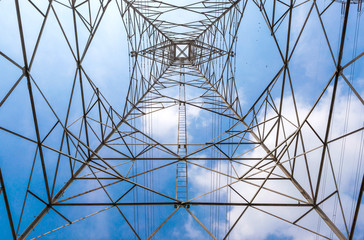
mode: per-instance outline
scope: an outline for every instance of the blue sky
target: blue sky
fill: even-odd
[[[52,12],[47,21],[32,67],[31,74],[38,87],[42,90],[57,116],[53,114],[34,84],[33,88],[42,139],[60,118],[64,122],[76,69],[75,61]],[[116,112],[123,113],[129,82],[132,59],[129,59],[127,36],[114,0],[108,7],[82,64],[84,70]],[[258,8],[249,0],[239,31],[236,50],[235,80],[243,114],[247,113],[249,109],[283,65],[275,43]],[[289,64],[297,104],[300,114],[299,119],[303,120],[336,69],[314,8]],[[0,130],[0,164],[6,186],[14,220],[17,227],[34,158],[34,170],[30,189],[42,199],[46,199],[39,156],[35,144]],[[134,235],[115,207],[47,235],[43,239],[133,239]],[[260,210],[250,209],[231,234],[229,239],[316,239],[314,235],[264,214]],[[341,169],[342,174],[335,176],[340,178],[342,199],[347,205],[345,212],[349,213],[353,200],[353,187],[356,174],[363,176],[364,165],[352,168],[363,161],[360,149],[363,139],[360,132],[330,145],[334,168]],[[26,81],[24,77],[0,109],[0,126],[14,131],[31,139],[36,139]],[[363,106],[340,76],[331,133],[332,138],[362,127],[364,110]],[[233,122],[196,108],[187,107],[188,143],[204,144],[225,131]],[[0,51],[22,66],[23,61],[14,1],[4,0],[0,2]],[[179,209],[155,236],[155,239],[206,239],[210,237],[185,209]],[[175,143],[177,135],[177,106],[150,115],[136,125],[147,132],[155,139],[163,143]],[[137,230],[143,239],[176,209],[172,206],[149,207],[119,207]],[[190,210],[221,239],[227,225],[231,225],[241,212],[242,207],[197,207]],[[203,168],[190,164],[190,196],[197,196],[231,181]],[[43,18],[28,1],[20,1],[28,59],[31,57]],[[357,48],[354,48],[354,36],[357,19],[356,5],[352,6],[350,14],[343,57],[343,65],[364,51],[363,24],[358,25]],[[340,3],[334,3],[322,17],[335,59],[338,55],[342,19]],[[153,179],[153,187],[167,195],[174,196],[175,164],[145,176],[136,178],[137,183],[152,187],[149,179]],[[321,137],[325,134],[329,103],[333,88],[331,84],[308,119]],[[0,55],[0,99],[4,96],[22,74],[22,70]],[[364,57],[342,71],[362,97],[364,92]],[[55,2],[54,7],[74,51],[76,46],[73,31],[72,11]],[[51,210],[31,234],[29,239],[68,223]],[[294,45],[311,5],[310,2],[294,9],[290,48]],[[25,206],[23,222],[20,227],[20,233],[44,207],[43,203],[30,195]],[[56,207],[73,221],[105,207]],[[328,227],[313,214],[304,220],[301,225],[331,237]],[[162,197],[145,193],[143,189],[134,190],[133,195],[126,195],[125,202],[135,200],[135,196],[140,196],[139,201],[167,201]],[[0,195],[0,221],[2,238],[11,239],[3,200]],[[81,110],[80,88],[76,86],[74,103],[71,107],[69,124],[80,116]],[[200,198],[201,200],[242,201],[236,194],[229,197],[227,190]],[[290,92],[286,91],[284,97],[284,113],[288,120],[296,121]],[[84,181],[70,187],[64,197],[79,193],[79,189],[88,189],[99,186],[95,181]],[[61,143],[62,130],[59,124],[44,143],[58,149]],[[43,150],[49,171],[54,172],[59,155],[49,150]],[[287,18],[276,32],[278,44],[285,52]],[[318,145],[319,138],[305,125],[304,136],[309,149]],[[74,201],[107,201],[108,197],[101,190]],[[203,162],[204,166],[229,173],[233,170],[225,163]],[[129,182],[110,186],[114,198],[131,187]],[[60,169],[58,187],[69,178],[65,156]],[[84,46],[88,36],[87,29],[78,21],[80,46]],[[364,235],[364,215],[362,210],[359,218],[356,239],[362,239]],[[326,197],[333,188],[330,182],[329,165],[325,165],[327,183],[321,195]],[[238,182],[235,187],[249,197],[255,188]],[[220,157],[220,153],[209,148],[195,157]],[[274,100],[278,106],[282,76],[272,91]],[[298,214],[286,208],[271,210],[285,216]],[[83,73],[87,100],[92,98],[91,89]],[[325,209],[333,215],[337,213],[334,209],[335,201],[325,204]],[[260,157],[264,154],[260,148],[249,152],[248,157]],[[187,97],[197,96],[201,91],[187,87]],[[319,159],[321,151],[313,150],[309,155],[310,159]],[[177,88],[164,91],[171,97],[177,97],[178,92]],[[302,175],[297,174],[297,178],[306,187],[307,180],[302,169]],[[274,186],[283,192],[292,192],[292,186]],[[131,167],[130,162],[117,169],[124,173]],[[36,3],[42,11],[46,11],[47,1]],[[318,1],[318,9],[323,9],[330,1]],[[154,156],[165,157],[170,155],[154,150]],[[70,127],[71,131],[78,132],[79,122]],[[275,146],[272,137],[267,137],[266,144]],[[258,199],[263,201],[270,194],[263,192]],[[150,167],[141,162],[136,171]],[[317,162],[312,160],[312,171],[318,170]],[[238,155],[247,150],[242,147],[234,154]],[[287,122],[287,134],[294,131]],[[105,150],[105,157],[115,154]],[[344,230],[343,223],[338,220],[338,225]],[[160,161],[155,163],[154,167],[166,162]],[[343,126],[346,115],[350,120]],[[145,211],[151,214],[144,220]],[[283,201],[280,197],[274,196],[276,201]],[[243,167],[237,166],[238,170],[244,171]],[[148,221],[155,221],[148,227]],[[219,120],[221,125],[214,128]],[[346,164],[340,165],[343,158]],[[268,114],[275,115],[271,109]]]

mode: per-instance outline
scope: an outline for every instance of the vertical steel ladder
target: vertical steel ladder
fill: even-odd
[[[179,159],[177,163],[176,184],[176,198],[179,200],[184,202],[188,200],[188,179],[187,162],[185,157],[187,154],[187,134],[186,111],[186,107],[185,100],[186,102],[185,87],[185,78],[184,67],[185,66],[181,65],[180,79],[179,84],[179,100],[178,123],[178,147],[177,152]]]

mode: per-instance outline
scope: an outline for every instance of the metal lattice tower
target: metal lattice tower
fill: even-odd
[[[363,1],[310,0],[270,1],[246,0],[187,0],[181,1],[77,0],[2,0],[0,4],[0,66],[0,139],[1,143],[0,200],[0,239],[167,239],[262,239],[259,228],[273,236],[309,239],[360,239],[364,234],[362,199],[364,188],[364,123],[363,77],[364,55],[363,26],[360,22]],[[104,46],[124,26],[127,42],[122,37],[116,46]],[[117,46],[128,50],[128,63],[119,54]],[[241,100],[241,88],[251,99]],[[104,50],[114,57],[102,58]],[[110,231],[107,236],[101,234],[106,228]]]

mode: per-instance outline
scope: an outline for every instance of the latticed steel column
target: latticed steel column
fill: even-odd
[[[350,79],[354,70],[349,73],[347,69],[363,59],[364,53],[353,53],[352,58],[345,55],[350,18],[351,5],[357,4],[360,11],[362,0],[316,1],[197,0],[184,3],[169,1],[122,0],[78,1],[48,1],[46,9],[33,1],[27,1],[42,20],[33,53],[28,47],[35,45],[23,29],[21,2],[16,0],[14,8],[20,39],[19,47],[23,61],[17,62],[0,49],[0,57],[19,71],[20,78],[0,94],[0,114],[5,117],[9,112],[1,111],[9,102],[16,100],[11,110],[28,103],[30,111],[30,122],[34,129],[34,136],[19,132],[0,117],[0,131],[30,144],[35,152],[23,203],[20,209],[19,222],[14,224],[5,186],[0,170],[0,199],[4,199],[13,239],[40,238],[110,209],[118,213],[133,239],[151,239],[179,210],[202,227],[204,235],[216,239],[228,239],[241,223],[249,222],[245,215],[251,210],[260,212],[304,230],[315,236],[326,238],[352,239],[359,214],[364,185],[364,177],[361,181],[360,192],[351,199],[356,205],[353,218],[346,212],[347,204],[341,197],[354,190],[343,188],[339,181],[345,161],[345,141],[354,138],[359,144],[356,179],[362,179],[363,126],[349,121],[350,102],[355,98],[355,111],[363,110],[362,88]],[[119,14],[117,21],[125,26],[129,53],[129,87],[126,95],[124,108],[118,111],[111,105],[92,79],[86,59],[111,4]],[[264,23],[272,45],[277,54],[276,67],[268,78],[253,76],[256,87],[267,84],[250,106],[243,105],[239,98],[238,84],[246,80],[247,75],[236,76],[235,71],[243,63],[236,63],[236,53],[238,30],[248,7],[262,17]],[[70,52],[70,60],[75,70],[65,106],[66,113],[53,106],[38,81],[38,72],[34,73],[33,67],[49,15],[54,17]],[[306,25],[316,25],[321,31],[322,42],[327,45],[328,60],[334,68],[327,77],[317,98],[312,97],[312,106],[299,106],[295,92],[301,80],[294,72],[299,49],[307,40]],[[173,124],[173,139],[152,131],[159,128],[150,119],[165,111]],[[342,21],[339,31],[334,27],[331,33],[326,28],[325,15],[339,4],[334,2],[342,2]],[[336,111],[344,111],[340,91],[343,86],[348,90],[345,122]],[[196,114],[211,131],[199,132],[200,122],[193,122],[193,110],[201,111]],[[37,224],[49,224],[47,215],[61,225],[37,231]],[[342,140],[341,162],[335,162],[333,151]],[[312,215],[324,224],[323,231],[310,224]],[[295,18],[296,12],[306,8],[306,18],[302,23]],[[315,126],[317,120],[313,115],[326,107],[327,116],[320,117],[320,124]],[[336,57],[331,38],[340,31]],[[68,11],[71,17],[70,26],[60,17],[62,11]],[[77,209],[85,207],[96,211],[79,216]],[[337,119],[345,126],[343,131],[332,135],[333,129],[338,127]],[[200,173],[205,174],[203,190],[198,188]],[[23,84],[27,99],[16,91]],[[118,84],[125,84],[124,76],[118,76]],[[209,220],[205,216],[206,205],[210,211]],[[11,159],[18,168],[18,158]],[[154,212],[163,208],[160,215]],[[174,14],[184,16],[175,19]],[[336,209],[331,208],[332,201]]]

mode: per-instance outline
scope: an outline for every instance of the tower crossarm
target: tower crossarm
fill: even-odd
[[[151,25],[150,26],[162,35],[168,40],[171,41],[171,39],[162,32],[158,27],[154,25],[153,21],[147,17],[136,7],[135,8],[134,0],[133,2],[126,0],[120,0],[125,3],[126,6],[123,8],[122,13],[122,17],[124,17],[124,15],[130,12],[129,8],[133,9],[133,11],[134,11],[139,15],[147,22]]]

